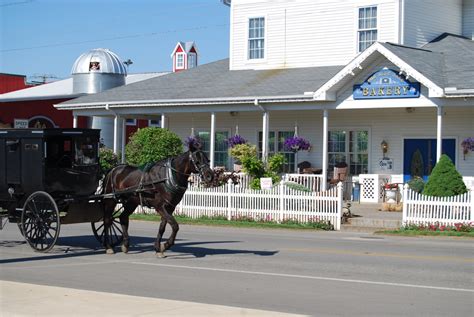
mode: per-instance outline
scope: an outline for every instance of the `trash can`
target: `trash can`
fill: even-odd
[[[360,183],[358,182],[354,182],[352,188],[352,201],[359,201],[360,203]]]

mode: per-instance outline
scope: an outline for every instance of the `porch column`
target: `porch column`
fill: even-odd
[[[78,117],[79,116],[75,115],[73,117],[73,128],[77,128],[78,126]]]
[[[119,148],[119,125],[120,117],[117,115],[115,115],[114,120],[114,132],[113,145],[113,149],[115,154],[118,154]]]
[[[442,154],[442,124],[443,112],[443,108],[442,106],[438,106],[437,111],[437,149],[436,162],[438,162],[439,161]]]
[[[328,159],[328,110],[324,110],[323,113],[323,143],[322,164],[322,178],[323,176],[322,185],[322,191],[328,190],[327,189],[327,181]]]
[[[266,162],[268,161],[269,147],[269,113],[266,111],[263,112],[262,123],[262,159],[265,163]]]
[[[162,129],[166,128],[166,121],[165,123],[166,118],[165,114],[161,114],[161,120],[160,124],[161,122],[161,127]]]
[[[126,119],[122,118],[121,121],[121,126],[122,130],[121,137],[121,163],[125,163],[125,154],[126,136]]]
[[[215,165],[215,155],[214,150],[215,152],[215,114],[213,111],[211,114],[211,122],[210,141],[210,168],[213,169]]]

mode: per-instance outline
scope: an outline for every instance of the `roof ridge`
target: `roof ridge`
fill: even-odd
[[[428,52],[435,53],[439,53],[428,49],[419,48],[410,46],[408,46],[404,45],[390,42],[386,42],[384,43],[393,46],[405,48],[415,50]]]

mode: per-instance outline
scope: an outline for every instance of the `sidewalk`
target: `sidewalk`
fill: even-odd
[[[297,315],[266,311],[197,303],[124,295],[64,288],[4,281],[0,281],[0,313],[1,317],[12,316],[117,316],[237,316],[274,316],[279,317],[302,316]]]

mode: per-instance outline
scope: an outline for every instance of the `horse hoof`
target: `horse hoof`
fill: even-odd
[[[128,253],[129,250],[127,246],[122,245],[121,248],[122,252],[124,253]]]
[[[156,254],[158,258],[166,258],[167,256],[162,252],[157,252]]]
[[[114,254],[115,253],[113,249],[106,249],[106,254]]]

